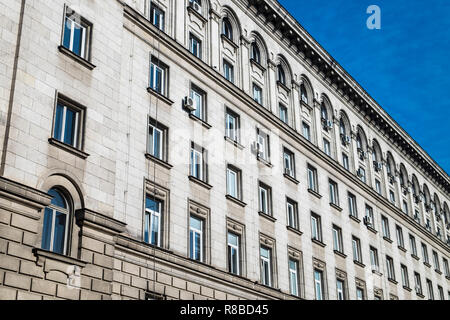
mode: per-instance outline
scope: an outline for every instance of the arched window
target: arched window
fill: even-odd
[[[253,42],[251,46],[251,57],[256,63],[261,64],[261,54],[258,45],[257,46],[256,42]]]
[[[71,204],[66,198],[60,190],[53,188],[47,193],[53,197],[50,206],[45,209],[42,237],[42,249],[48,250],[63,255],[67,254],[68,244],[68,232],[71,213]]]
[[[232,41],[233,41],[233,31],[231,23],[229,19],[227,18],[223,18],[222,25],[222,32],[225,37]]]
[[[304,103],[308,104],[308,94],[306,89],[304,85],[305,84],[301,84],[300,89],[301,95],[301,99]]]
[[[324,104],[322,102],[321,109],[321,116],[322,120],[328,120],[328,113],[326,108]]]
[[[356,137],[357,149],[362,149],[362,139],[360,133],[358,132]]]
[[[277,68],[278,70],[278,80],[281,84],[286,85],[286,75],[284,70],[282,66],[280,65],[279,64]]]
[[[340,123],[340,135],[341,133],[342,137],[345,137],[346,135],[346,129],[344,121],[342,117],[341,116]]]

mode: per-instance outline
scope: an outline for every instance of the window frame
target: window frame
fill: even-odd
[[[149,12],[149,20],[152,25],[163,32],[165,32],[165,26],[166,22],[165,11],[159,6],[154,3],[154,1],[150,1]],[[156,22],[157,15],[159,18],[159,24],[157,20]],[[162,20],[161,22],[161,18],[162,16]],[[158,13],[158,15],[155,14]]]
[[[223,71],[224,71],[223,75],[226,80],[234,84],[234,66],[232,63],[225,59],[223,59]]]
[[[165,97],[169,97],[169,67],[158,58],[151,54],[150,57],[150,63],[149,74],[150,72],[149,81],[149,88],[155,92]],[[158,70],[161,74],[161,83],[158,87],[157,81],[158,77],[157,74]]]
[[[240,115],[235,112],[229,108],[226,108],[225,117],[225,136],[229,139],[233,141],[233,142],[240,143]],[[234,125],[235,125],[234,129],[231,129],[229,125],[230,122],[228,121],[230,118],[234,119]],[[234,135],[229,133],[234,132]]]
[[[196,57],[200,59],[203,59],[202,40],[191,32],[189,32],[189,49],[192,54]],[[197,50],[197,55],[196,53]]]
[[[342,229],[336,225],[334,224],[332,225],[332,229],[333,247],[334,251],[344,254],[344,247],[343,242]]]
[[[308,188],[313,191],[317,193],[319,193],[318,178],[318,176],[317,169],[313,166],[309,164],[307,164],[307,170],[308,184]]]
[[[354,262],[357,262],[361,264],[363,263],[361,246],[361,242],[360,239],[355,236],[352,236],[352,248],[353,258]]]
[[[288,227],[290,227],[296,230],[299,230],[299,226],[298,207],[298,203],[290,198],[286,197],[286,206]],[[289,207],[293,208],[292,209],[291,214],[290,213]]]
[[[92,43],[93,28],[93,24],[78,13],[69,6],[64,4],[64,15],[61,36],[61,46],[68,50],[76,56],[89,62],[91,61]],[[76,53],[73,48],[74,40],[74,30],[76,29],[75,24],[79,26],[83,30],[81,34],[81,43],[80,54]],[[71,25],[70,32],[69,42],[68,47],[65,42],[66,38],[66,33],[67,20],[71,20]],[[80,20],[78,22],[74,20]]]
[[[339,194],[338,185],[334,180],[330,179],[329,180],[329,187],[330,203],[333,204],[337,206],[339,206]]]
[[[207,153],[206,149],[196,144],[192,141],[191,140],[190,157],[190,176],[195,178],[206,183],[208,183],[209,176],[208,176]],[[195,155],[199,155],[200,163],[200,177],[194,174],[197,170],[194,170],[194,166],[198,165],[197,163],[192,160],[196,159]]]
[[[168,140],[169,142],[168,135],[168,128],[159,121],[156,120],[149,116],[148,119],[148,123],[147,146],[147,153],[153,157],[166,162],[168,161]],[[154,150],[150,150],[154,144],[154,134],[150,134],[150,127],[153,131],[157,130],[160,134],[161,141],[159,143],[160,149],[159,147],[160,157],[154,154]]]
[[[268,185],[264,183],[261,181],[259,181],[258,186],[258,192],[259,212],[266,215],[271,216],[272,216],[273,212],[272,211],[272,188]],[[262,196],[261,191],[265,192],[265,206],[267,210],[267,212],[264,211],[262,200]]]
[[[322,224],[321,220],[321,216],[313,212],[311,212],[311,237],[312,239],[321,243],[323,243]]]
[[[230,164],[228,164],[226,170],[226,177],[227,195],[228,195],[234,198],[242,201],[243,198],[242,193],[242,170]],[[230,182],[229,175],[231,172],[235,174],[235,186],[236,194],[234,195],[230,193]]]

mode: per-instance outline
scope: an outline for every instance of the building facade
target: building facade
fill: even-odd
[[[0,0],[0,112],[1,156],[0,183],[0,299],[450,299],[450,243],[450,177],[426,153],[275,0],[114,0],[94,2],[88,0],[22,1]]]

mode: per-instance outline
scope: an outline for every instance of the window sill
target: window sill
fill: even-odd
[[[277,82],[277,86],[281,87],[282,88],[286,91],[288,92],[286,93],[290,93],[291,89],[289,89],[286,85],[282,83],[278,80]]]
[[[50,144],[64,150],[77,156],[83,159],[85,159],[90,155],[80,150],[62,142],[53,138],[49,138],[48,140]]]
[[[225,41],[235,48],[236,50],[239,49],[239,46],[231,40],[225,36],[226,35],[222,33],[221,35],[221,39]]]
[[[234,197],[230,195],[226,195],[225,197],[229,200],[241,206],[241,207],[245,207],[247,204],[241,200]]]
[[[430,264],[426,262],[424,262],[424,265],[429,268],[431,268],[431,264]]]
[[[365,264],[362,263],[356,260],[353,260],[354,264],[355,264],[360,267],[363,268],[365,268]]]
[[[403,286],[403,290],[404,289],[409,292],[413,291],[412,290],[410,287],[404,286]]]
[[[320,199],[322,198],[322,194],[321,196],[319,193],[312,189],[308,188],[308,192],[313,195]]]
[[[345,259],[347,256],[347,255],[339,251],[335,250],[334,249],[334,254],[335,254]]]
[[[291,231],[291,232],[295,233],[300,236],[304,235],[302,234],[304,233],[299,230],[290,226],[287,226],[287,230]]]
[[[392,245],[393,241],[391,239],[385,236],[383,236],[383,239],[389,243],[391,243]]]
[[[33,254],[37,257],[37,264],[41,266],[43,266],[46,259],[57,261],[73,266],[74,265],[83,268],[87,265],[87,262],[77,259],[73,258],[69,256],[63,255],[46,250],[38,248],[36,248],[36,247],[32,249]]]
[[[379,233],[378,232],[378,231],[373,228],[374,227],[368,226],[367,225],[367,229],[375,234]]]
[[[442,271],[435,269],[435,272],[440,275],[442,275]]]
[[[388,281],[396,285],[399,284],[397,283],[399,282],[394,279],[388,278]]]
[[[398,246],[398,249],[406,253],[407,251],[407,249],[401,246]]]
[[[203,119],[199,118],[191,113],[189,113],[189,118],[191,118],[193,120],[201,123],[203,127],[207,128],[205,129],[210,129],[212,126],[205,121]]]
[[[193,176],[189,175],[188,177],[190,181],[194,182],[194,183],[198,184],[203,187],[209,190],[213,187],[209,184]]]
[[[324,248],[325,246],[326,248],[326,244],[319,240],[312,238],[312,240],[311,238],[312,242]]]
[[[310,110],[314,109],[308,104],[302,100],[301,101],[301,105],[309,109]]]
[[[418,293],[416,291],[416,295],[421,298],[422,298],[422,299],[426,297],[422,294],[420,293]]]
[[[260,211],[259,214],[261,217],[265,218],[270,221],[272,222],[276,222],[277,219],[272,216],[267,214]]]
[[[240,149],[240,150],[244,150],[242,149],[246,148],[237,141],[233,140],[230,138],[226,136],[224,136],[224,139],[235,146],[236,147]]]
[[[411,253],[412,258],[413,258],[418,261],[421,259],[416,255],[412,254]]]
[[[148,87],[147,90],[147,92],[155,96],[159,99],[163,101],[164,102],[169,105],[173,105],[174,102],[167,97],[158,92],[150,87]]]
[[[361,221],[361,220],[354,216],[350,214],[349,217],[350,219],[358,223],[362,222]]]
[[[265,165],[271,168],[274,166],[271,164],[271,163],[264,159],[259,157],[257,157],[257,160],[264,164]]]
[[[96,66],[94,65],[89,61],[74,53],[65,47],[60,45],[59,47],[58,45],[58,50],[65,55],[71,58],[82,65],[90,70],[92,70],[96,68]]]
[[[209,21],[203,16],[203,15],[192,8],[193,7],[188,6],[187,9],[188,12],[195,15],[197,17],[205,24]]]
[[[298,185],[300,182],[293,177],[285,173],[286,174],[283,174],[285,178],[289,180],[295,184]]]
[[[256,59],[251,58],[250,61],[252,65],[254,65],[261,70],[262,73],[263,71],[263,74],[266,70],[267,69],[255,60]]]
[[[448,276],[444,277],[448,280],[450,280],[450,276]]]
[[[148,153],[146,153],[145,156],[147,159],[169,170],[172,168],[173,168],[173,166],[169,164],[169,163],[165,161],[155,157],[152,155]]]
[[[372,273],[377,275],[381,277],[383,274],[377,270],[374,270],[373,268]]]
[[[330,206],[336,210],[340,212],[342,212],[343,209],[339,206],[333,203],[330,203]]]

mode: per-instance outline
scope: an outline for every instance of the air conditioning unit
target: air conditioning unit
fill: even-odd
[[[201,7],[198,3],[194,1],[190,1],[188,5],[188,7],[192,8],[194,10],[199,13],[201,13]]]
[[[373,226],[373,222],[371,217],[369,216],[365,216],[363,220],[363,221],[366,226],[370,226],[371,227]]]
[[[190,111],[195,111],[196,109],[196,105],[195,107],[194,102],[192,98],[188,96],[186,96],[183,100],[183,104],[184,108],[185,108]]]

